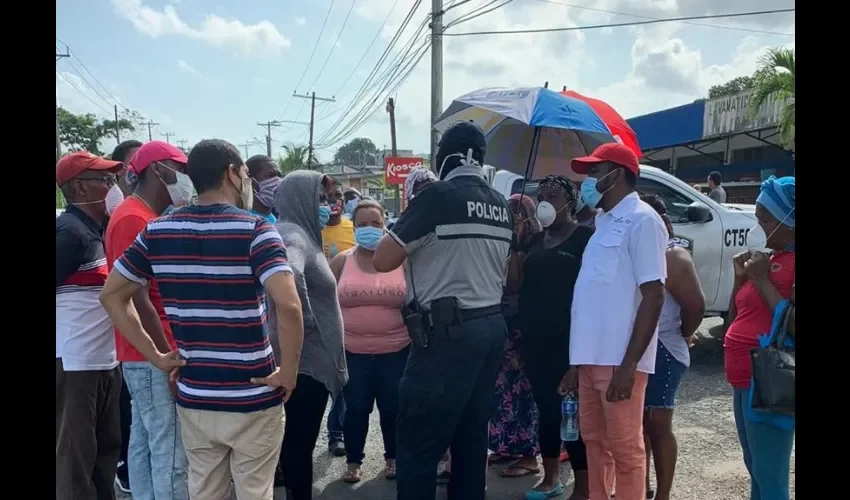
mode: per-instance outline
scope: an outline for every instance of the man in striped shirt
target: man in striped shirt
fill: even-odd
[[[179,368],[177,403],[183,440],[189,464],[189,498],[216,500],[229,498],[228,484],[232,476],[238,498],[273,500],[273,478],[283,438],[283,403],[294,390],[303,336],[301,305],[279,232],[263,218],[249,213],[253,192],[247,169],[234,145],[220,140],[204,140],[194,146],[188,158],[187,171],[198,193],[198,203],[152,221],[114,266],[100,299],[120,333],[148,360],[164,372]],[[167,354],[159,351],[130,305],[132,296],[152,278],[157,282],[178,349]],[[282,365],[276,368],[266,323],[263,287],[276,308]]]

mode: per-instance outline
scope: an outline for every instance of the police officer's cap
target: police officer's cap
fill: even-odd
[[[449,127],[442,135],[439,144],[437,155],[437,159],[441,162],[447,155],[459,153],[465,154],[472,148],[472,157],[481,164],[483,164],[486,151],[486,140],[483,131],[478,125],[471,121],[460,121]]]

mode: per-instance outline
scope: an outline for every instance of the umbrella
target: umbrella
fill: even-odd
[[[565,175],[577,181],[585,177],[574,173],[570,167],[570,161],[575,157],[587,155],[601,144],[616,141],[605,122],[587,102],[541,87],[525,87],[521,88],[487,88],[471,92],[454,100],[433,126],[440,134],[457,121],[472,120],[482,128],[487,139],[486,163],[496,168],[510,171],[531,179],[553,174]]]
[[[643,156],[634,131],[616,110],[606,102],[594,98],[588,97],[571,90],[564,90],[560,94],[586,102],[592,108],[608,127],[615,139],[628,147],[634,151],[639,159]]]

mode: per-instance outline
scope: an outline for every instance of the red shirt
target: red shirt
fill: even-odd
[[[759,346],[758,336],[769,333],[772,325],[774,313],[768,306],[752,282],[747,281],[739,290],[735,298],[737,313],[725,336],[725,372],[728,382],[737,389],[749,389],[752,374],[752,363],[750,357],[750,350]],[[777,289],[783,298],[790,299],[795,279],[795,252],[776,252],[771,255],[771,269],[769,277],[770,281]]]
[[[143,201],[137,197],[131,196],[123,201],[111,216],[105,234],[105,242],[107,263],[111,271],[113,264],[132,244],[140,232],[144,230],[148,222],[159,216]],[[176,344],[163,305],[160,293],[155,281],[150,281],[149,297],[159,317],[168,342],[172,349],[176,349]],[[139,351],[133,347],[119,331],[115,329],[115,341],[118,361],[125,362],[147,361]]]

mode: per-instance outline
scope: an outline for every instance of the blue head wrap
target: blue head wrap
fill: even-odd
[[[778,178],[774,176],[770,176],[770,178],[764,181],[761,185],[759,194],[755,203],[762,205],[770,214],[784,225],[793,228],[795,227],[795,177],[791,176]]]

